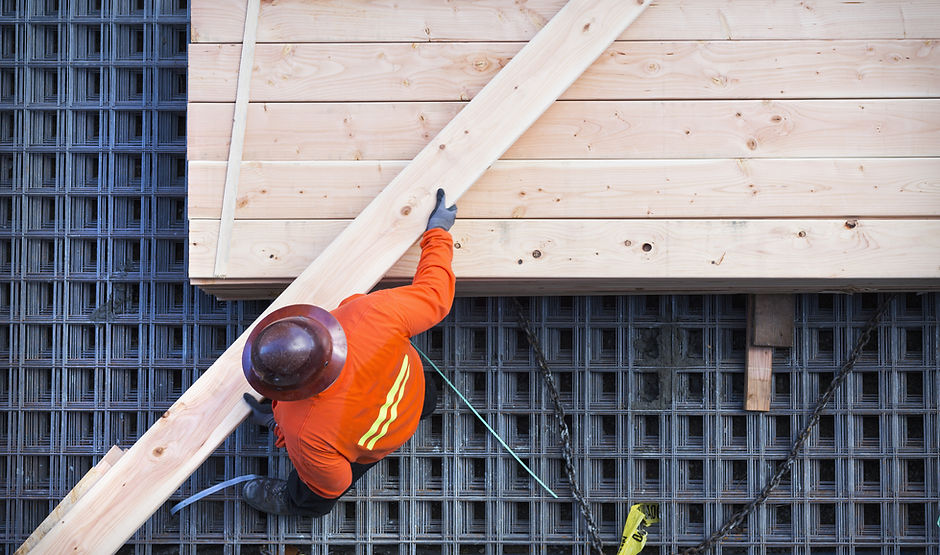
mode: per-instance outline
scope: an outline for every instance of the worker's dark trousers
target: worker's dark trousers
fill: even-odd
[[[339,498],[325,498],[311,491],[299,477],[294,468],[288,477],[288,492],[297,515],[316,517],[322,516],[330,512]],[[431,374],[425,373],[425,393],[421,419],[428,417],[433,413],[436,407],[439,394]],[[350,463],[352,474],[352,481],[349,489],[373,466],[379,461],[367,464]]]

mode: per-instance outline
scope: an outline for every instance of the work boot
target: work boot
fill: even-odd
[[[245,502],[257,510],[267,513],[281,515],[290,515],[294,514],[291,501],[288,492],[288,482],[284,480],[263,477],[247,481],[243,488],[242,497]]]

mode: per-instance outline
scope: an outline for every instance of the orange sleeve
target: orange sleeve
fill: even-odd
[[[366,296],[366,295],[359,293],[360,294],[355,294],[346,298],[340,302],[341,303],[337,306],[342,306],[358,298]]]
[[[352,482],[352,473],[351,466],[348,460],[335,451],[326,451],[309,448],[304,450],[302,457],[290,457],[301,480],[316,494],[328,499],[338,498],[349,488]]]
[[[425,231],[420,243],[422,252],[412,284],[383,291],[384,303],[398,315],[406,335],[413,336],[421,333],[434,326],[446,317],[452,306],[455,290],[455,276],[452,269],[453,247],[453,239],[449,232],[439,228]]]

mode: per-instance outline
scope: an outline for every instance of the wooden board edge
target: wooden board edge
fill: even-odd
[[[92,488],[112,467],[124,454],[124,450],[115,445],[103,456],[101,460],[86,473],[56,506],[16,551],[14,555],[23,555],[30,552],[46,534],[50,532],[84,494]]]

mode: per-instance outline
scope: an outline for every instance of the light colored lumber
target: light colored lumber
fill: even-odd
[[[565,100],[831,98],[881,98],[930,97],[940,95],[940,48],[937,43],[918,40],[836,41],[807,40],[803,41],[754,41],[616,42],[560,97]],[[251,84],[251,100],[255,102],[445,101],[468,100],[522,47],[521,43],[441,43],[259,44]],[[239,44],[194,44],[189,49],[189,102],[233,102],[240,49]]]
[[[630,278],[732,279],[761,278],[782,280],[803,278],[940,279],[940,219],[766,220],[468,220],[459,218],[452,230],[455,242],[454,270],[459,279]],[[297,275],[348,225],[348,221],[272,220],[235,220],[230,276],[257,279],[289,278]],[[205,249],[213,250],[216,222],[209,220],[190,221],[190,277],[211,277],[211,266],[206,265]],[[392,279],[404,279],[414,274],[420,250],[414,245],[385,275]]]
[[[633,277],[628,280],[591,278],[577,280],[548,278],[535,281],[524,279],[479,280],[463,279],[456,283],[457,296],[570,295],[630,294],[666,293],[675,294],[723,294],[749,292],[768,293],[795,292],[818,293],[845,293],[902,291],[940,291],[940,279],[910,279],[830,278],[774,280],[770,278],[706,279],[697,278],[693,280]],[[290,279],[271,280],[261,283],[234,279],[218,280],[210,278],[190,280],[192,284],[224,300],[273,299],[289,285]],[[404,284],[401,280],[384,279],[378,286],[389,287]]]
[[[446,189],[448,201],[454,202],[645,8],[645,4],[615,0],[572,0],[419,154],[267,309],[258,319],[278,308],[295,303],[312,303],[331,310],[347,295],[368,291],[423,233],[439,187]],[[115,466],[37,546],[37,553],[99,553],[116,551],[249,413],[242,394],[253,391],[241,372],[241,353],[252,324],[135,444]]]
[[[686,158],[753,157],[940,156],[940,99],[908,99],[900,100],[666,101],[558,101],[506,152],[504,158]],[[461,109],[461,103],[267,103],[250,105],[244,159],[249,160],[312,160],[407,159],[412,157]],[[226,160],[230,128],[223,123],[231,118],[232,104],[190,103],[188,117],[189,160]]]
[[[22,555],[30,552],[38,543],[75,504],[96,483],[104,476],[121,457],[124,451],[117,446],[112,446],[102,459],[85,474],[16,551],[14,555]]]
[[[773,347],[754,345],[754,334],[755,328],[758,324],[755,318],[755,310],[756,298],[761,295],[748,295],[745,365],[745,410],[764,412],[769,411],[772,391],[772,371]],[[790,324],[792,328],[792,318]]]
[[[751,218],[881,216],[916,217],[940,215],[940,158],[846,158],[842,159],[720,159],[698,160],[499,160],[488,170],[461,199],[460,218]],[[235,217],[242,219],[352,219],[401,171],[406,162],[343,161],[339,162],[243,162]],[[192,219],[218,219],[225,162],[197,161],[189,163],[188,215]]]
[[[241,166],[249,98],[249,86],[251,82],[251,69],[254,62],[255,44],[260,6],[260,0],[248,0],[242,44],[238,46],[239,60],[234,100],[234,114],[231,126],[231,139],[226,168],[225,183],[222,196],[222,209],[219,241],[217,247],[214,274],[219,277],[224,277],[231,243],[230,239],[235,210],[235,202],[238,195],[238,183]]]
[[[940,4],[935,0],[865,0],[853,2],[822,0],[800,3],[795,0],[665,0],[654,3],[645,16],[622,35],[624,39],[647,40],[795,39],[827,39],[936,38],[940,22]],[[495,0],[411,0],[404,2],[359,0],[313,3],[303,0],[282,0],[263,4],[259,42],[491,41],[526,41],[564,4],[564,0],[532,0],[518,4]],[[194,2],[191,9],[192,42],[236,42],[240,40],[245,0],[216,0]]]

